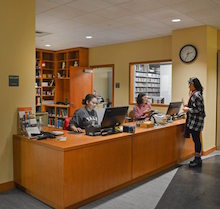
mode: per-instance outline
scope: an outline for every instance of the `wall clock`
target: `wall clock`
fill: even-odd
[[[179,56],[181,60],[185,63],[189,63],[195,60],[197,56],[197,51],[196,47],[190,44],[186,44],[188,45],[185,45],[180,49]]]

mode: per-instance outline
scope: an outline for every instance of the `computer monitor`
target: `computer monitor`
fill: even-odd
[[[169,115],[174,116],[172,115],[177,115],[179,113],[181,105],[182,105],[182,102],[170,102],[168,109],[166,114]]]
[[[107,128],[112,128],[119,125],[123,123],[128,110],[128,106],[124,106],[120,107],[116,107],[106,108],[105,111],[102,122],[101,123],[101,127],[102,129]]]

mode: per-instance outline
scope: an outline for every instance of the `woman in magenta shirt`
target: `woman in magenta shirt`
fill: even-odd
[[[134,114],[134,119],[136,120],[145,119],[149,119],[149,114],[152,110],[151,104],[148,101],[147,97],[145,93],[139,93],[139,94],[136,100],[137,102],[138,103],[134,106],[133,110]]]

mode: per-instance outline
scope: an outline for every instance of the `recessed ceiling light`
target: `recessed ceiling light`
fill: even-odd
[[[44,45],[47,47],[48,47],[52,46],[49,44]]]
[[[172,19],[172,22],[176,23],[174,22],[180,22],[182,20],[180,19],[176,18],[178,19]]]
[[[86,39],[90,39],[94,37],[88,35],[87,37],[86,35]]]

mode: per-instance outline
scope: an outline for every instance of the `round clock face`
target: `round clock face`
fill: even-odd
[[[179,56],[182,61],[186,63],[189,63],[193,61],[197,56],[197,50],[195,46],[191,45],[186,45],[182,47],[179,53]]]

